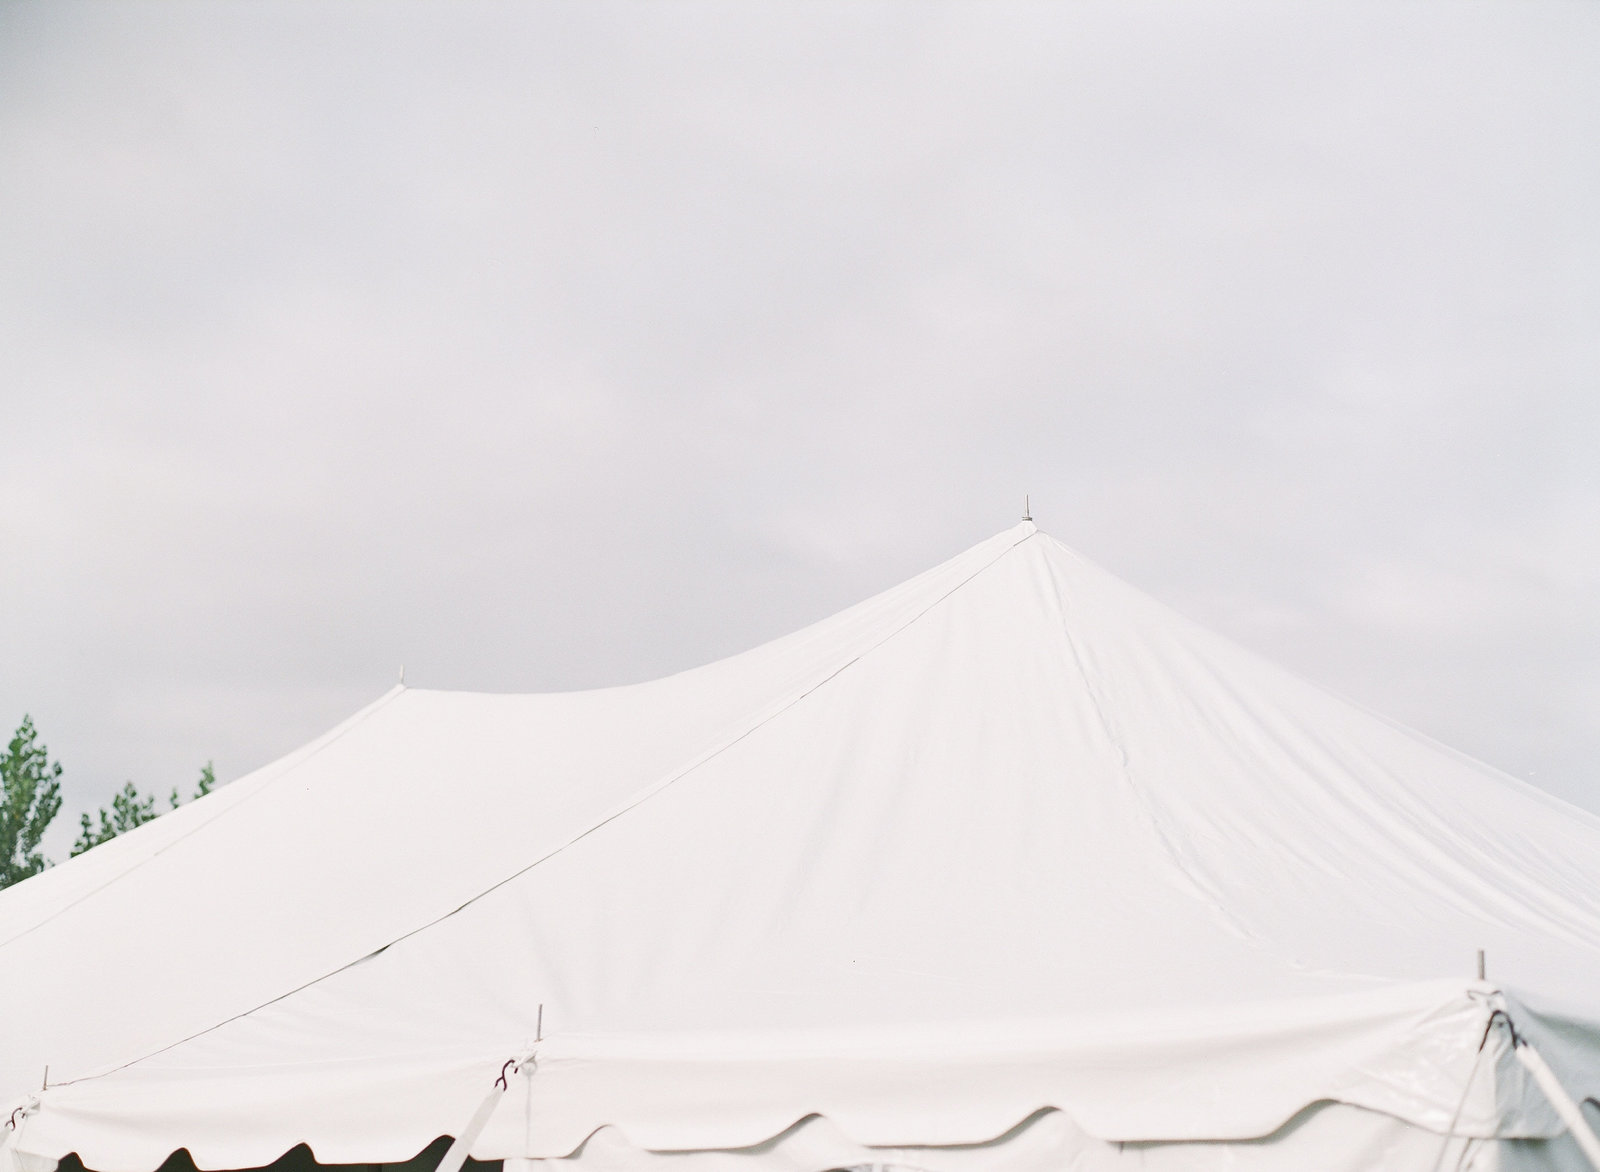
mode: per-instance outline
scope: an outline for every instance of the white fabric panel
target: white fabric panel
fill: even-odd
[[[1123,1143],[1102,1140],[1085,1133],[1060,1111],[1039,1112],[1000,1137],[981,1143],[956,1146],[872,1147],[855,1142],[825,1118],[811,1117],[763,1144],[732,1150],[655,1152],[635,1146],[614,1127],[598,1131],[570,1158],[506,1161],[505,1172],[824,1172],[833,1168],[858,1172],[1296,1172],[1591,1172],[1568,1136],[1544,1140],[1449,1139],[1380,1113],[1338,1104],[1320,1104],[1307,1109],[1271,1135],[1254,1140]]]
[[[1272,1134],[1308,1103],[1331,1100],[1369,1108],[1435,1131],[1474,1136],[1553,1137],[1562,1125],[1507,1050],[1508,1034],[1497,1028],[1481,1057],[1477,1048],[1492,1008],[1504,1006],[1524,1023],[1533,1013],[1478,986],[1438,981],[1333,998],[1253,1004],[1195,1014],[913,1027],[874,1031],[553,1037],[537,1045],[472,1150],[477,1158],[566,1155],[602,1126],[617,1126],[638,1146],[660,1151],[744,1146],[762,1143],[811,1113],[821,1113],[856,1142],[872,1146],[981,1143],[1045,1106],[1062,1108],[1087,1133],[1108,1141],[1193,1138],[1246,1139]],[[119,1074],[50,1090],[50,1108],[29,1119],[22,1149],[39,1152],[75,1151],[100,1172],[134,1172],[160,1162],[179,1134],[201,1168],[262,1165],[295,1143],[306,1142],[324,1163],[394,1161],[467,1124],[505,1061],[499,1055],[319,1058],[314,1047],[292,1062],[295,1039],[283,1035],[276,1064],[222,1065],[203,1049],[180,1047]]]
[[[0,1035],[0,1102],[38,1085],[45,1064],[62,1080],[108,1062],[125,1061],[251,1009],[364,956],[450,911],[593,825],[610,811],[722,746],[862,654],[1021,539],[1010,532],[831,620],[740,657],[650,684],[565,695],[514,696],[398,691],[314,747],[192,804],[173,818],[202,819],[216,806],[234,806],[199,832],[172,842],[166,818],[111,849],[122,877],[44,921],[30,880],[0,894],[0,1005],[72,1007],[69,1013],[11,1012]],[[74,875],[102,869],[98,848],[44,876],[53,888],[73,886]]]
[[[857,1145],[982,1143],[1048,1106],[1100,1141],[1239,1140],[1269,1135],[1312,1102],[1370,1107],[1409,1124],[1482,1136],[1553,1137],[1561,1126],[1494,1033],[1475,1085],[1467,1089],[1490,1010],[1503,1003],[1577,1096],[1600,1093],[1600,822],[1305,683],[1179,618],[1024,524],[857,608],[749,654],[651,684],[568,695],[523,697],[398,691],[297,756],[186,808],[187,819],[0,895],[0,1083],[14,1096],[35,1087],[45,1061],[56,1081],[16,1148],[45,1157],[76,1150],[102,1172],[145,1172],[180,1145],[209,1168],[257,1165],[304,1140],[327,1162],[395,1161],[466,1122],[504,1060],[528,1047],[545,1006],[537,1073],[491,1121],[474,1154],[560,1158],[609,1126],[643,1149],[730,1148],[765,1142],[816,1112]],[[1493,985],[1467,981],[1477,947],[1488,947]]]

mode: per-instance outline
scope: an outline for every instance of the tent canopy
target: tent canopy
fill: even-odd
[[[1024,523],[841,615],[739,656],[651,683],[567,695],[487,695],[398,688],[294,755],[0,895],[0,1102],[32,1103],[11,1145],[46,1160],[74,1151],[103,1172],[147,1172],[181,1146],[204,1168],[259,1166],[304,1141],[326,1162],[399,1161],[463,1126],[509,1058],[525,1059],[473,1153],[488,1158],[565,1156],[606,1124],[649,1150],[729,1148],[768,1140],[813,1114],[862,1144],[951,1144],[987,1141],[1049,1106],[1103,1140],[1240,1139],[1268,1134],[1311,1103],[1346,1102],[1430,1128],[1484,1135],[1553,1136],[1562,1126],[1495,1039],[1478,1054],[1491,1011],[1505,1008],[1580,1095],[1600,1090],[1600,820],[1315,687],[1181,618]],[[1489,953],[1492,983],[1473,979],[1478,948]]]

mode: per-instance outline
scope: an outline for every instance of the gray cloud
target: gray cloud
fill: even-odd
[[[1342,5],[301,5],[15,3],[0,8],[0,626],[0,719],[31,711],[67,768],[72,810],[101,800],[126,777],[164,790],[213,755],[228,778],[286,751],[387,687],[401,661],[421,686],[548,690],[625,681],[690,666],[823,616],[1012,522],[1027,491],[1044,528],[1172,604],[1320,681],[1567,797],[1600,809],[1600,509],[1600,228],[1600,12],[1582,4]]]

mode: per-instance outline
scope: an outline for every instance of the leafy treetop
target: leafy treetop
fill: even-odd
[[[110,809],[100,808],[96,822],[87,812],[80,817],[80,834],[71,851],[71,856],[76,856],[121,834],[160,816],[154,794],[143,795],[130,780],[113,798]],[[193,798],[203,797],[215,787],[214,763],[208,762],[202,769]],[[182,802],[178,789],[174,786],[168,800],[170,809],[176,809]]]
[[[26,715],[0,757],[0,889],[36,875],[52,864],[39,850],[46,830],[61,808],[61,764],[51,761],[30,717]],[[113,797],[110,807],[81,816],[79,836],[70,853],[75,856],[159,816],[155,795],[143,795],[130,781]],[[200,798],[213,791],[216,784],[214,765],[210,761],[202,768],[192,798]],[[167,801],[172,810],[183,802],[175,786]]]
[[[0,889],[39,873],[49,865],[39,850],[45,830],[60,808],[60,764],[50,762],[46,747],[37,741],[37,734],[30,717],[25,716],[0,759]]]

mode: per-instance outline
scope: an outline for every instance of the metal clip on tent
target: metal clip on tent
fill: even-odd
[[[526,1069],[531,1073],[535,1065],[535,1053],[530,1051],[522,1055],[513,1057],[503,1064],[490,1092],[480,1104],[466,1125],[457,1135],[434,1172],[460,1172],[473,1145],[481,1134],[510,1085],[509,1077]]]
[[[36,1111],[40,1105],[40,1098],[36,1095],[30,1095],[11,1112],[6,1124],[7,1128],[14,1132],[19,1130],[22,1120]]]

